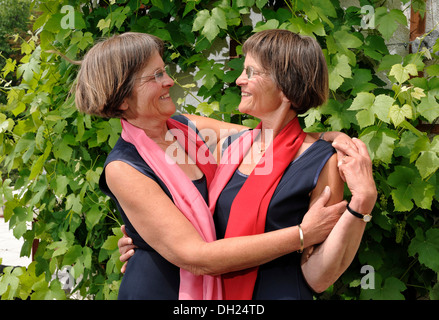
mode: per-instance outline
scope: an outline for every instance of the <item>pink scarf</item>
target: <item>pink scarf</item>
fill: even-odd
[[[126,141],[133,144],[144,160],[165,184],[171,193],[175,204],[196,229],[204,241],[209,242],[217,240],[212,216],[205,201],[193,183],[180,168],[156,143],[149,138],[143,130],[122,119],[122,138]],[[179,139],[180,144],[185,147],[189,156],[194,159],[206,178],[209,186],[213,178],[217,166],[215,160],[204,143],[193,130],[189,130],[188,126],[170,118],[167,122],[168,128],[174,130],[177,137],[184,133],[185,144]],[[184,269],[180,269],[180,279],[179,300],[222,300],[222,293],[221,277],[217,276],[196,276]]]

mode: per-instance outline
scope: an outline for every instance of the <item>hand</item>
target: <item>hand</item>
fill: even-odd
[[[361,140],[353,138],[350,145],[343,143],[334,142],[333,147],[345,154],[341,160],[338,163],[340,173],[343,179],[346,183],[352,194],[352,198],[350,202],[350,206],[357,211],[364,214],[370,213],[374,207],[377,196],[377,192],[372,170],[372,163],[366,145]]]
[[[333,205],[325,207],[330,198],[331,192],[329,187],[327,186],[319,197],[305,215],[301,224],[304,235],[304,244],[306,248],[312,245],[322,243],[327,237],[343,213],[346,209],[347,201],[342,201]]]
[[[125,262],[121,269],[121,273],[125,273],[127,264],[130,257],[134,254],[134,249],[138,247],[134,245],[132,240],[127,234],[125,229],[125,225],[122,225],[121,228],[122,234],[123,232],[123,237],[118,240],[118,245],[120,254],[121,254],[120,258],[119,258],[121,262]]]
[[[343,145],[349,146],[356,149],[356,145],[353,143],[353,139],[352,139],[347,135],[345,133],[333,131],[329,131],[331,132],[325,132],[323,136],[324,140],[330,142],[340,145],[345,144]],[[337,153],[337,158],[338,162],[342,161],[343,157],[347,154],[342,150],[338,149],[336,149]]]

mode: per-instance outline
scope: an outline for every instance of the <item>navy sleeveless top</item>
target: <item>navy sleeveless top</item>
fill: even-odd
[[[310,193],[315,187],[320,173],[327,161],[336,152],[329,142],[319,140],[315,142],[288,166],[275,191],[268,208],[265,228],[265,232],[276,230],[300,224],[309,207]],[[253,300],[302,300],[313,299],[313,291],[307,284],[302,274],[300,264],[301,254],[295,252],[274,260],[259,267],[258,274],[253,295]],[[232,202],[248,177],[237,169],[222,192],[217,202],[214,217],[218,240],[224,238]],[[226,139],[225,144],[230,143],[234,138]]]
[[[105,168],[107,164],[113,161],[121,161],[128,164],[149,178],[153,179],[172,200],[172,197],[168,189],[161,179],[157,176],[136,150],[135,146],[120,138],[117,142],[107,158],[100,179],[100,189],[114,201],[125,225],[128,236],[133,239],[133,242],[138,248],[130,259],[119,289],[118,299],[123,300],[129,299],[132,300],[178,300],[180,277],[179,268],[166,260],[143,240],[129,220],[120,205],[117,199],[108,187],[105,177]],[[193,182],[207,203],[207,186],[205,176]],[[192,122],[182,115],[179,115],[172,118],[195,129]]]

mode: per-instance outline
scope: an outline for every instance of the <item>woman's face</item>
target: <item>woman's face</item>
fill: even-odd
[[[236,82],[241,88],[241,101],[238,108],[240,112],[245,113],[260,118],[277,109],[282,104],[283,93],[276,85],[269,74],[265,73],[261,65],[251,54],[247,54],[244,63],[244,71],[238,78]],[[249,80],[245,69],[249,67],[254,68],[253,76]]]
[[[176,109],[175,105],[170,96],[169,92],[170,88],[174,85],[174,81],[164,72],[165,65],[159,53],[157,51],[151,58],[147,66],[136,75],[136,79],[133,91],[130,97],[125,98],[125,102],[123,108],[127,108],[124,114],[125,118],[130,119],[146,118],[151,119],[151,117],[162,118],[166,119],[175,113]],[[154,74],[163,75],[156,81]]]

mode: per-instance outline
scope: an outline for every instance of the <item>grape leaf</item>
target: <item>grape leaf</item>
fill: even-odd
[[[371,154],[371,159],[374,160],[382,161],[385,163],[390,163],[392,158],[393,151],[395,147],[394,146],[395,141],[398,137],[395,132],[386,128],[381,127],[371,126],[363,131],[361,135],[361,139],[368,147],[369,151]]]
[[[192,28],[193,31],[197,31],[201,30],[201,32],[210,42],[217,37],[221,29],[227,29],[227,21],[225,13],[223,9],[218,7],[213,9],[211,13],[205,9],[198,12]]]
[[[422,228],[416,228],[416,236],[412,240],[408,248],[408,253],[412,256],[418,255],[419,262],[423,264],[434,271],[439,272],[439,229],[434,229],[432,228],[426,231],[425,236]]]
[[[415,76],[418,74],[416,65],[412,64],[408,64],[408,65],[404,67],[400,64],[396,64],[392,66],[390,73],[390,75],[395,77],[396,81],[400,84],[404,83],[406,81],[410,78],[410,75]]]
[[[438,116],[439,118],[439,103],[437,103],[436,98],[431,94],[427,94],[427,97],[421,98],[421,102],[417,107],[417,111],[430,122],[433,122]]]
[[[389,111],[390,120],[391,119],[395,126],[399,126],[406,118],[411,119],[413,115],[412,112],[412,108],[409,104],[404,104],[401,108],[397,105],[392,105]]]
[[[340,45],[342,47],[347,49],[348,48],[356,48],[360,47],[363,43],[360,39],[351,33],[349,33],[346,31],[338,31],[334,33],[334,38],[336,43]]]
[[[383,94],[379,94],[375,99],[371,109],[378,118],[379,119],[387,123],[390,123],[389,112],[391,107],[395,101],[392,97],[388,97],[390,96]]]
[[[387,277],[383,283],[381,275],[375,272],[375,289],[367,289],[361,290],[360,299],[369,300],[371,299],[376,300],[404,300],[404,296],[400,293],[407,289],[404,283],[398,279],[394,277]]]
[[[435,188],[429,182],[422,180],[416,169],[408,166],[397,166],[394,171],[389,176],[387,181],[390,186],[394,188],[391,193],[395,207],[395,211],[410,211],[413,207],[412,199],[419,207],[426,209],[431,209],[431,205],[435,192]]]
[[[332,58],[332,63],[328,66],[329,78],[329,88],[335,91],[340,87],[344,80],[344,78],[351,78],[351,68],[349,64],[349,60],[347,56],[343,54],[337,54]]]
[[[421,155],[419,157],[416,162],[416,166],[420,173],[422,178],[426,178],[437,170],[439,169],[439,139],[436,135],[432,143],[428,143],[428,147],[425,150],[421,151]]]
[[[401,10],[393,9],[387,12],[387,8],[384,7],[376,8],[375,21],[378,26],[378,30],[382,33],[384,39],[389,40],[397,29],[399,24],[407,26],[407,18]]]

